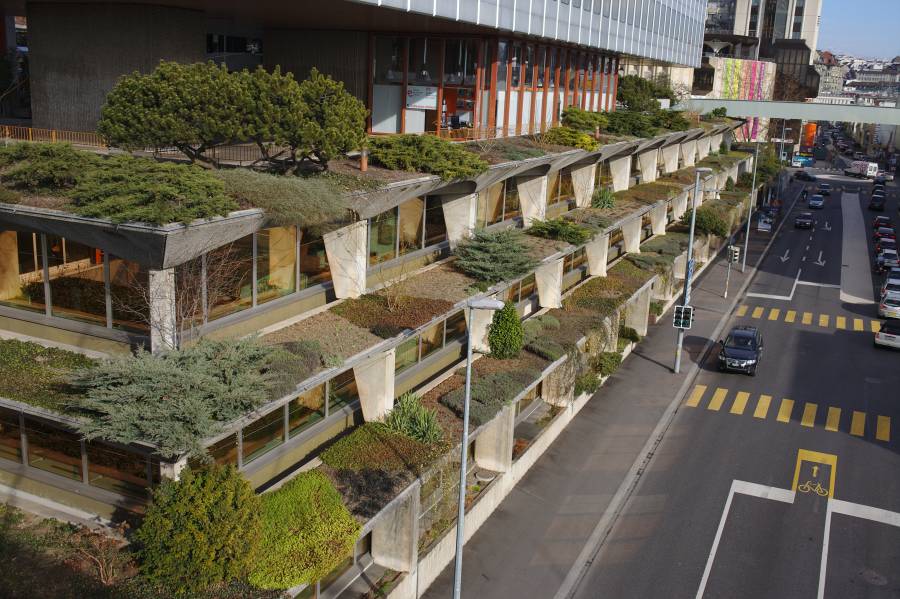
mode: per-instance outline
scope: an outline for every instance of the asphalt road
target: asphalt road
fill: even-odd
[[[872,328],[877,320],[873,276],[868,184],[819,171],[836,189],[822,211],[813,211],[817,222],[814,231],[793,230],[791,215],[732,317],[732,324],[758,325],[765,339],[765,352],[757,377],[717,372],[716,351],[712,352],[607,539],[574,592],[576,598],[829,598],[838,599],[900,597],[900,429],[900,353],[873,348]],[[897,220],[897,188],[890,183],[886,213]],[[794,212],[809,210],[799,201]]]

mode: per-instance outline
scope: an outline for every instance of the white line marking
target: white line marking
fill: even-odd
[[[799,281],[797,284],[799,285],[826,288],[830,288],[839,289],[842,287],[838,284],[829,284],[812,282],[804,281]]]
[[[900,527],[900,513],[879,508],[841,500],[831,499],[828,504],[834,504],[829,508],[836,513],[844,515],[852,516],[898,527]]]
[[[781,300],[788,301],[792,300],[794,294],[797,286],[800,282],[799,281],[800,276],[802,272],[802,269],[798,269],[798,273],[793,284],[790,295],[786,296],[780,295],[765,294],[757,293],[745,293],[746,297],[754,297],[768,299]]]
[[[826,513],[822,552],[820,563],[820,570],[817,594],[817,599],[824,599],[827,559],[830,536],[831,516],[833,508],[833,500],[828,500],[826,507]]]
[[[803,256],[802,259],[803,262],[807,261],[806,260],[806,256]]]

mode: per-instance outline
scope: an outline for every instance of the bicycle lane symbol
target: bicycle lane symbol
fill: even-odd
[[[809,499],[834,498],[837,463],[837,455],[815,452],[801,449],[798,453],[792,489],[797,493],[796,499],[800,500],[805,494]]]

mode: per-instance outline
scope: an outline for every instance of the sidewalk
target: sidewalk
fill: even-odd
[[[727,268],[720,255],[694,284],[691,301],[695,309],[694,327],[686,333],[681,375],[672,374],[677,330],[671,326],[671,310],[662,317],[613,376],[592,399],[465,546],[463,569],[463,596],[482,599],[520,597],[552,598],[578,559],[580,553],[683,383],[695,374],[694,366],[702,361],[707,342],[731,307],[742,284],[753,274],[755,264],[773,234],[751,231],[747,273],[732,267],[728,300],[722,298]],[[432,599],[451,597],[453,570],[452,562],[423,596]]]

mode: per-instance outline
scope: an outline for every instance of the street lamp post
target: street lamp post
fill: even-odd
[[[701,174],[705,175],[712,172],[712,168],[700,167],[695,170],[695,183],[694,194],[692,200],[689,239],[687,251],[687,261],[685,277],[683,306],[689,306],[690,298],[691,283],[693,274],[693,246],[696,215],[697,197],[702,191],[700,184]],[[679,327],[678,331],[674,372],[677,375],[680,371],[680,366],[684,335],[685,328]]]
[[[750,225],[750,221],[754,206],[755,187],[759,156],[759,141],[757,137],[755,152],[754,164],[750,194],[750,206],[748,210],[745,234],[744,249],[742,261],[741,273],[745,272],[747,257],[749,243]]]
[[[470,299],[467,303],[468,317],[467,336],[467,351],[465,381],[464,404],[463,424],[461,446],[461,456],[456,539],[455,569],[454,574],[453,599],[460,599],[461,593],[462,553],[464,540],[465,498],[470,400],[471,386],[471,368],[473,348],[472,337],[473,310],[485,310],[494,311],[502,309],[505,305],[502,301],[491,298]]]

